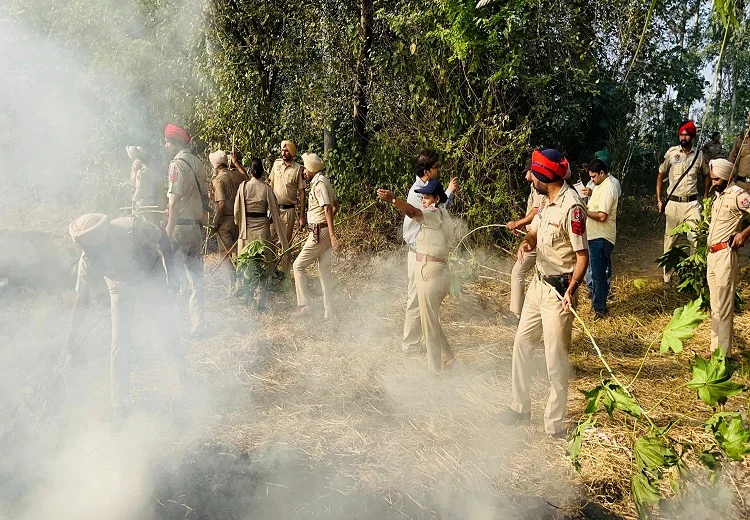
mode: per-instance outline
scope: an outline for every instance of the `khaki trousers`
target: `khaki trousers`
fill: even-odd
[[[553,434],[562,431],[567,402],[568,384],[570,367],[568,356],[571,339],[573,316],[571,312],[564,311],[554,289],[534,276],[526,295],[514,344],[512,362],[512,399],[511,408],[518,413],[527,413],[531,412],[530,388],[533,369],[533,348],[540,343],[543,335],[548,378],[550,383],[550,391],[544,417],[545,432]]]
[[[332,297],[332,249],[328,227],[319,230],[319,240],[317,244],[313,242],[313,233],[310,232],[304,246],[293,264],[293,269],[298,306],[303,307],[310,304],[309,289],[305,270],[317,260],[324,302],[325,318],[331,317],[333,312]]]
[[[416,286],[421,322],[421,328],[424,333],[427,350],[427,359],[429,368],[438,372],[442,371],[443,362],[451,360],[454,356],[443,330],[439,319],[440,307],[449,290],[449,270],[446,264],[442,262],[418,262],[414,264]]]
[[[235,271],[231,258],[237,254],[237,248],[230,254],[225,255],[235,244],[239,235],[239,227],[235,224],[233,215],[224,215],[219,222],[216,232],[219,246],[218,252],[222,260],[220,265],[224,275],[228,290],[230,292],[236,283]]]
[[[527,274],[534,268],[536,261],[537,253],[536,248],[524,255],[523,261],[516,261],[512,269],[511,280],[510,311],[520,318],[524,302],[524,298],[526,278]]]
[[[187,274],[187,279],[191,292],[189,303],[189,308],[192,332],[196,332],[205,326],[204,301],[204,264],[202,251],[203,243],[200,226],[196,224],[189,225],[176,225],[171,237],[172,247],[175,254],[175,269],[181,272],[184,264]]]
[[[682,202],[668,201],[665,208],[666,223],[664,241],[664,252],[666,253],[678,240],[680,235],[671,236],[666,234],[686,220],[691,220],[700,221],[700,205],[698,201],[688,202]],[[690,243],[691,251],[692,255],[696,247],[696,237],[693,232],[689,232],[686,237]],[[671,272],[667,272],[665,268],[663,276],[665,282],[671,281]]]
[[[415,273],[416,259],[416,253],[410,249],[408,253],[407,264],[407,274],[408,278],[407,291],[407,300],[403,332],[402,349],[404,351],[417,350],[423,339],[423,332],[420,314],[420,307],[418,299]]]
[[[144,284],[134,284],[112,280],[107,277],[106,281],[110,293],[112,330],[110,370],[111,374],[111,394],[115,408],[126,407],[129,401],[130,352],[132,347],[132,333],[135,328],[146,329],[156,334],[159,341],[162,345],[167,362],[179,381],[185,383],[186,369],[183,345],[177,332],[174,310],[174,300],[166,289],[164,279],[154,279]],[[149,322],[147,327],[134,323],[134,311],[137,298],[145,306],[142,314]]]
[[[295,225],[297,221],[297,217],[296,208],[286,209],[279,208],[282,226],[286,234],[287,241],[291,247],[291,242],[294,232]],[[291,252],[287,252],[281,260],[281,268],[285,273],[289,274],[290,270],[291,256]],[[280,242],[274,225],[271,225],[271,241],[276,244],[276,247],[280,249]]]
[[[707,277],[710,294],[711,320],[711,353],[720,348],[724,354],[729,354],[732,344],[733,321],[734,315],[734,298],[738,265],[738,253],[734,250],[728,248],[714,253],[708,252],[707,263]]]

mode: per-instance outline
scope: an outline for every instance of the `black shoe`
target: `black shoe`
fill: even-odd
[[[609,311],[610,310],[606,309],[604,311],[600,312],[594,312],[594,321],[599,321],[604,319],[609,315]]]
[[[519,413],[509,408],[500,413],[498,420],[501,424],[509,426],[524,425],[528,425],[530,422],[530,412],[526,413]]]
[[[516,316],[516,315],[512,313],[507,313],[509,314],[503,314],[502,317],[502,322],[506,325],[517,328],[520,322],[520,318]]]

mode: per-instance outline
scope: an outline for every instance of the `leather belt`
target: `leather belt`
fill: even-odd
[[[286,210],[293,209],[296,207],[295,204],[279,204],[279,208],[282,209]]]
[[[670,196],[669,196],[668,200],[676,202],[681,202],[683,203],[695,201],[699,198],[698,197],[697,193],[692,195],[686,197]]]
[[[308,224],[308,228],[312,230],[314,226],[316,226],[320,229],[327,228],[329,224],[325,223],[318,223],[316,224]]]
[[[725,241],[727,242],[722,242],[715,244],[709,246],[709,252],[714,253],[730,247],[729,241]]]
[[[245,214],[246,218],[267,218],[267,213],[263,212],[246,212]]]
[[[178,219],[176,225],[199,225],[201,221],[200,220],[190,219]]]
[[[557,290],[561,296],[564,295],[572,278],[572,274],[568,274],[551,276],[545,276],[537,271],[537,276],[539,280],[547,283]]]
[[[748,184],[750,184],[750,177],[746,177],[738,176],[736,178],[736,182],[740,182]]]
[[[435,257],[433,256],[420,253],[416,253],[416,260],[419,262],[425,261],[428,262],[435,262],[444,263],[447,261],[443,258]]]

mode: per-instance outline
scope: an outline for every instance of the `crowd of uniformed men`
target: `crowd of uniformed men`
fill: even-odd
[[[161,337],[169,363],[180,383],[187,381],[184,350],[175,326],[174,307],[169,291],[176,292],[183,277],[190,292],[189,313],[194,337],[207,335],[204,313],[204,234],[201,227],[210,204],[203,161],[191,150],[191,136],[183,129],[170,123],[165,130],[166,147],[173,158],[169,166],[165,227],[161,175],[154,169],[152,156],[138,146],[125,149],[133,162],[131,178],[135,186],[132,216],[116,218],[97,213],[82,215],[70,224],[69,233],[83,251],[79,262],[75,304],[61,361],[66,362],[74,355],[93,280],[104,278],[110,293],[112,325],[111,385],[116,417],[127,414],[129,402],[129,358],[135,303],[139,298],[155,325],[151,330]],[[619,181],[609,173],[610,157],[606,151],[598,152],[588,166],[590,184],[571,183],[569,163],[561,153],[550,148],[534,150],[524,170],[531,189],[524,217],[507,223],[508,229],[523,236],[511,277],[511,300],[506,322],[517,327],[512,356],[512,402],[499,418],[500,423],[516,424],[529,422],[533,349],[543,341],[551,391],[544,416],[545,432],[563,436],[569,374],[568,354],[578,287],[587,284],[596,320],[606,318],[612,271],[611,254],[615,244],[617,207],[621,192]],[[217,236],[227,288],[231,294],[241,282],[236,279],[231,258],[255,239],[267,244],[266,255],[280,258],[282,270],[289,272],[291,246],[297,228],[308,234],[292,267],[299,316],[309,314],[313,308],[304,271],[317,261],[323,294],[323,316],[331,320],[334,310],[331,282],[332,251],[339,249],[334,223],[339,204],[321,158],[311,152],[302,155],[302,166],[296,162],[296,144],[283,140],[266,184],[262,161],[253,159],[247,172],[238,153],[219,150],[209,154],[214,213],[206,232]],[[656,190],[659,210],[666,214],[665,252],[676,239],[666,233],[686,219],[699,220],[698,185],[702,174],[704,196],[715,190],[709,234],[708,279],[711,294],[712,326],[711,350],[729,351],[732,339],[733,301],[738,263],[737,252],[750,234],[750,226],[740,231],[743,214],[750,211],[750,137],[739,138],[726,160],[716,133],[701,151],[694,144],[697,129],[691,120],[678,128],[679,145],[669,148],[658,170]],[[377,190],[377,196],[404,214],[403,237],[408,247],[406,263],[408,286],[402,346],[404,353],[421,355],[426,350],[429,368],[437,372],[454,368],[456,361],[439,320],[440,306],[449,290],[448,252],[455,239],[448,208],[459,186],[456,177],[443,189],[438,154],[426,150],[417,157],[416,179],[404,201],[385,188]],[[668,197],[663,197],[663,176],[669,178]],[[526,274],[535,271],[525,296]]]

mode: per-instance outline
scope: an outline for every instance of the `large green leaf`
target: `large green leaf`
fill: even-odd
[[[722,412],[713,415],[706,423],[706,430],[713,433],[719,447],[726,456],[733,460],[741,460],[746,454],[750,453],[750,431],[743,426],[741,415],[739,413]]]
[[[707,361],[696,354],[695,363],[691,364],[692,379],[686,385],[689,389],[697,390],[699,398],[709,405],[724,404],[728,397],[736,395],[745,389],[744,385],[730,381],[734,369],[732,365],[727,363],[725,357],[719,349],[713,353],[711,359]]]
[[[661,353],[665,353],[670,349],[676,353],[682,352],[683,348],[682,342],[692,337],[696,328],[705,320],[707,314],[701,313],[702,300],[699,298],[686,305],[675,310],[672,318],[665,329],[662,334],[661,347]]]
[[[650,434],[637,438],[634,444],[634,452],[638,469],[653,471],[672,466],[676,464],[678,460],[678,456],[672,448],[664,442],[663,437],[652,434]]]
[[[601,403],[609,415],[612,416],[615,410],[620,410],[634,417],[640,417],[643,413],[642,409],[635,399],[635,398],[628,394],[626,390],[615,382],[609,379],[605,379],[601,384],[592,389],[582,391],[588,402],[585,412],[587,414],[593,414],[597,409]]]
[[[648,518],[648,512],[647,507],[659,503],[660,496],[656,488],[653,484],[646,476],[641,473],[635,473],[631,480],[631,494],[638,513],[639,519],[644,519]]]
[[[577,425],[569,438],[570,444],[567,451],[567,455],[573,464],[576,470],[580,472],[581,466],[579,459],[581,451],[582,442],[587,429],[594,425],[596,418],[589,416],[587,420]]]

